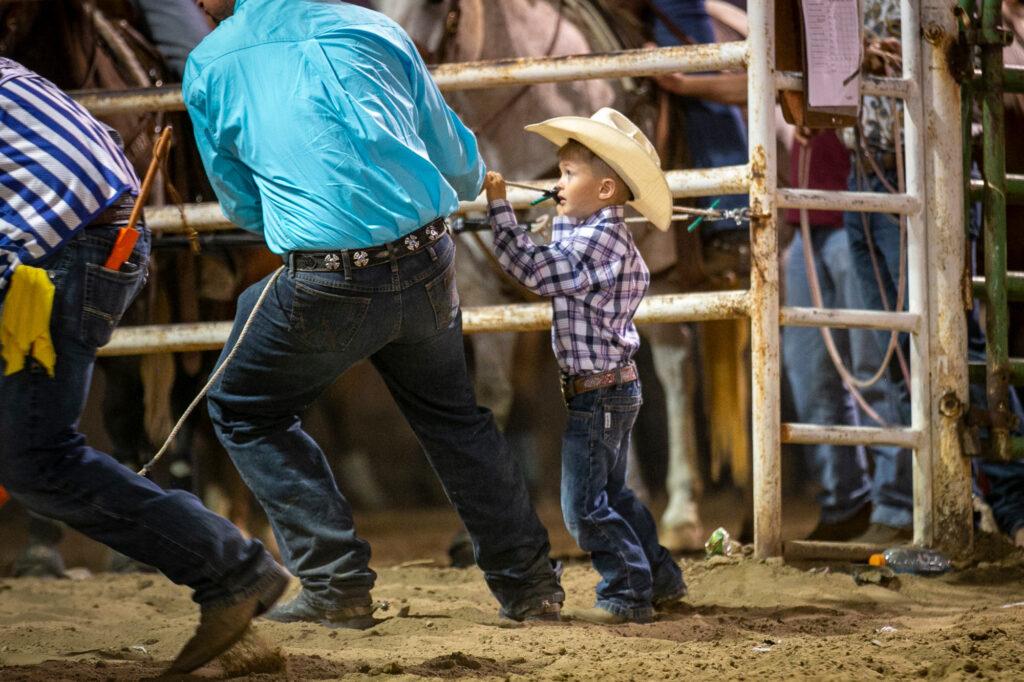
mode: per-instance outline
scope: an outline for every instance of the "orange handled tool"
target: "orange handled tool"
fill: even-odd
[[[114,245],[108,258],[104,264],[104,268],[114,271],[118,271],[131,254],[139,237],[139,233],[136,227],[151,188],[152,182],[160,165],[170,146],[172,126],[165,126],[155,146],[153,155],[142,184],[141,188],[130,215],[128,225],[120,229]]]

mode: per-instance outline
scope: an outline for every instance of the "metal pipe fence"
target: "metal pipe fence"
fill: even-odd
[[[861,92],[904,99],[907,180],[904,194],[886,194],[783,189],[776,188],[775,91],[803,87],[800,75],[775,71],[774,0],[751,0],[748,5],[749,37],[747,41],[578,56],[445,65],[433,71],[441,89],[454,90],[597,78],[612,78],[747,67],[750,163],[726,168],[670,171],[667,175],[675,197],[749,193],[752,260],[750,290],[649,297],[636,315],[639,323],[693,321],[750,317],[751,324],[755,555],[764,557],[782,554],[780,462],[781,443],[889,444],[914,449],[915,542],[930,544],[936,527],[951,526],[956,530],[943,536],[963,538],[963,512],[958,502],[946,508],[932,498],[936,486],[949,499],[959,500],[970,491],[966,478],[948,463],[961,450],[958,436],[947,420],[937,424],[942,389],[957,397],[966,393],[966,347],[956,325],[963,322],[962,306],[950,305],[950,295],[962,285],[957,258],[963,263],[962,195],[940,196],[933,178],[947,180],[961,164],[945,163],[952,149],[959,150],[960,106],[947,107],[951,92],[960,97],[948,69],[936,68],[946,57],[933,29],[950,32],[941,2],[921,10],[918,0],[903,0],[903,72],[900,78],[864,78]],[[911,334],[912,422],[909,428],[877,428],[782,424],[780,417],[780,324],[894,329]],[[784,207],[899,213],[908,218],[909,311],[893,313],[781,307],[779,294],[777,209]],[[226,341],[230,322],[121,328],[101,354],[112,355],[217,348]],[[542,304],[465,308],[463,318],[465,333],[545,329],[550,326],[550,307]],[[78,100],[97,113],[181,108],[180,94],[165,88],[155,92],[79,93]],[[148,209],[149,227],[167,233],[182,232],[185,224],[204,232],[231,227],[215,203],[184,206],[184,221],[176,206]],[[509,195],[515,205],[524,207],[535,195],[514,188]],[[484,202],[480,199],[460,205],[463,212],[484,211]],[[933,347],[945,365],[937,370],[929,360]],[[941,100],[942,106],[923,104],[924,94]],[[941,466],[934,466],[933,438],[938,446]],[[928,31],[922,34],[921,11],[928,15]],[[936,150],[925,149],[924,130]],[[928,267],[930,256],[942,267]]]

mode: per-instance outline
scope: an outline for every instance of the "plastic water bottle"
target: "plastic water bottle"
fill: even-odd
[[[951,562],[946,556],[935,550],[916,547],[894,547],[886,550],[880,554],[872,554],[869,559],[869,564],[878,567],[885,566],[897,573],[932,574],[941,574],[951,569]]]

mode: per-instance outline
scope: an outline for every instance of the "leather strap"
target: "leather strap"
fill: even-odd
[[[399,258],[417,253],[443,238],[448,232],[448,226],[444,218],[439,218],[417,230],[391,242],[379,246],[355,249],[324,251],[297,251],[289,252],[287,261],[289,266],[299,271],[317,271],[332,272],[342,270],[345,262],[349,262],[353,268],[359,269],[388,262],[395,258]]]
[[[563,398],[567,401],[577,395],[607,387],[616,386],[637,380],[638,376],[636,366],[633,362],[625,366],[599,373],[593,374],[564,377],[562,383]]]

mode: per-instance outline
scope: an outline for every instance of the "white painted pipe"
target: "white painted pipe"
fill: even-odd
[[[232,322],[207,322],[200,323],[134,326],[116,329],[110,343],[99,350],[99,355],[109,356],[219,349],[226,343]],[[642,302],[634,319],[639,324],[700,321],[741,318],[747,316],[748,296],[746,291],[714,292],[650,296]],[[551,306],[545,303],[472,307],[463,309],[463,331],[467,334],[473,333],[544,330],[551,327]]]
[[[826,426],[813,424],[783,423],[781,429],[781,439],[783,443],[798,444],[862,445],[891,445],[911,449],[917,448],[921,440],[921,431],[901,427],[893,428],[842,426]]]

